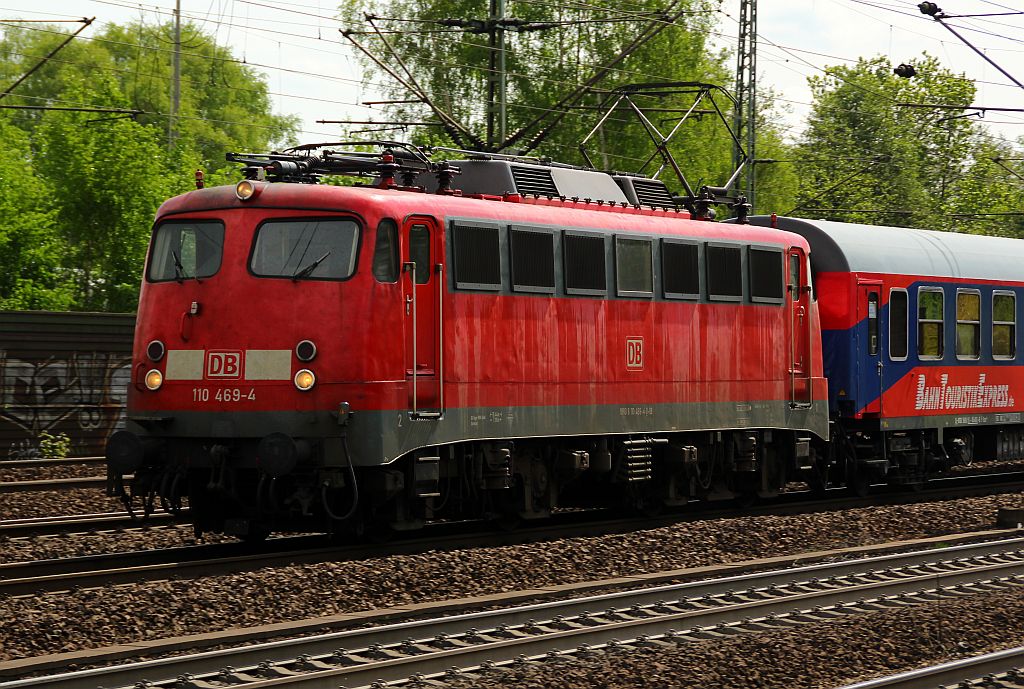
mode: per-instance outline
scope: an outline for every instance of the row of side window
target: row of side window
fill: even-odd
[[[923,360],[940,360],[944,358],[945,326],[944,307],[945,291],[941,286],[928,286],[917,289],[917,356]],[[982,326],[981,292],[976,289],[956,289],[955,355],[960,360],[975,360],[981,358]],[[1016,294],[1006,290],[993,290],[992,295],[991,326],[989,330],[991,356],[998,360],[1012,360],[1016,358]],[[908,352],[909,316],[909,299],[907,290],[894,288],[890,290],[889,355],[892,360],[906,360]]]
[[[507,242],[502,242],[501,227],[482,223],[458,222],[452,224],[452,254],[456,289],[500,291],[505,287],[502,275],[502,243],[508,244],[508,287],[512,292],[555,294],[560,271],[562,287],[566,295],[605,296],[609,293],[606,256],[610,243],[613,248],[614,292],[617,296],[632,298],[654,298],[656,291],[656,259],[660,253],[660,296],[669,299],[698,300],[702,295],[712,301],[740,302],[744,300],[743,264],[745,251],[748,275],[747,290],[750,302],[782,304],[785,295],[783,249],[775,246],[749,246],[733,243],[624,235],[583,230],[564,230],[519,226],[508,227]],[[561,271],[557,269],[556,256],[560,241]],[[702,262],[705,268],[704,290],[700,279]]]

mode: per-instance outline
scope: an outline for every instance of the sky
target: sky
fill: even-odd
[[[803,129],[811,98],[806,77],[821,74],[828,65],[852,64],[857,58],[884,55],[895,63],[915,61],[924,50],[940,59],[944,66],[978,81],[977,106],[1024,108],[1024,89],[984,60],[938,22],[920,13],[916,0],[761,0],[758,10],[757,86],[772,88],[784,110],[779,117],[790,139],[796,139]],[[378,85],[364,82],[361,66],[339,30],[345,26],[334,18],[338,0],[180,0],[183,17],[216,34],[219,42],[230,46],[235,55],[266,74],[276,112],[299,115],[302,122],[299,138],[304,141],[331,140],[339,135],[338,125],[320,124],[316,120],[384,120],[380,108],[364,104],[381,98]],[[139,20],[151,23],[170,20],[176,0],[0,0],[0,18],[44,20],[96,17],[98,24]],[[1024,83],[1024,15],[964,18],[955,22],[961,34],[1018,81]],[[947,15],[1010,13],[1024,10],[1024,0],[948,0],[937,3]],[[739,0],[722,0],[713,45],[735,49],[738,30]],[[1024,136],[1024,113],[989,112],[982,121],[995,133],[1013,140]],[[95,35],[98,29],[90,26],[81,36]]]

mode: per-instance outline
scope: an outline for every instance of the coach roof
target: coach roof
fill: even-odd
[[[1024,241],[1018,239],[905,228],[778,217],[777,228],[803,235],[811,245],[812,259],[816,272],[847,272],[912,275],[1010,281],[1024,281]],[[752,224],[768,226],[771,220],[766,216],[751,217]]]

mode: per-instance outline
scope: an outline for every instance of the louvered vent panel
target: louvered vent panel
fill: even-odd
[[[516,193],[544,196],[560,196],[552,179],[551,170],[516,166],[512,166],[511,170],[516,187]]]
[[[650,180],[634,179],[632,182],[640,204],[644,205],[662,207],[673,207],[675,204],[669,192],[663,182],[656,180]]]

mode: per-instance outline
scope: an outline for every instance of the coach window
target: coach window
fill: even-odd
[[[501,267],[499,227],[456,224],[452,227],[454,267],[454,276],[456,287],[460,289],[473,289],[497,291],[501,289]]]
[[[599,296],[606,294],[607,288],[605,253],[605,236],[565,231],[563,239],[564,268],[566,293]]]
[[[993,357],[997,359],[1015,359],[1016,322],[1015,294],[1011,292],[999,292],[993,292],[992,345]]]
[[[782,251],[773,249],[750,247],[748,254],[749,274],[751,301],[759,303],[782,303],[784,294],[784,265]]]
[[[889,328],[888,351],[890,360],[902,361],[907,359],[908,351],[908,292],[904,289],[891,289],[889,295]]]
[[[980,333],[981,329],[980,316],[980,293],[976,290],[957,290],[956,354],[958,359],[978,359],[980,355]]]
[[[742,285],[742,248],[737,246],[713,244],[709,243],[706,247],[706,275],[708,294],[709,299],[716,301],[742,301],[743,294]]]
[[[929,288],[923,287],[918,289],[918,356],[923,359],[942,359],[944,351],[943,320],[943,306],[944,296],[942,288]]]
[[[553,294],[555,290],[554,233],[548,230],[537,230],[513,228],[510,232],[510,242],[512,277],[512,289],[518,292],[531,292]]]
[[[698,300],[700,293],[699,247],[697,243],[675,240],[663,239],[661,249],[663,290],[665,298]]]
[[[648,239],[639,239],[627,237],[616,236],[615,240],[616,256],[616,282],[618,296],[653,297],[653,260],[652,241]]]
[[[398,233],[396,221],[389,219],[384,219],[378,224],[373,262],[373,273],[376,280],[382,283],[395,283],[398,278]]]

